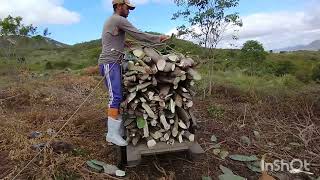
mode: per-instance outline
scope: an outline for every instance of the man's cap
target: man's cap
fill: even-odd
[[[129,0],[112,0],[112,3],[113,5],[118,4],[126,4],[129,8],[130,10],[134,10],[135,9],[135,5],[132,4],[132,2],[131,4]]]

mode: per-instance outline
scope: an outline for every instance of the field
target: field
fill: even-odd
[[[255,155],[260,158],[266,153],[268,162],[278,159],[291,160],[297,158],[311,162],[311,169],[318,177],[320,173],[320,87],[315,76],[320,60],[320,52],[268,53],[266,60],[252,69],[241,64],[239,50],[216,50],[214,59],[210,53],[192,44],[176,40],[174,48],[178,51],[189,54],[195,58],[199,64],[197,68],[204,78],[195,87],[197,92],[195,110],[200,126],[197,139],[206,153],[202,156],[192,161],[184,153],[146,157],[140,166],[133,168],[126,168],[127,176],[123,179],[198,179],[209,177],[216,179],[221,174],[220,165],[230,168],[237,175],[251,179],[257,179],[261,175],[249,169],[245,163],[216,155],[218,149],[230,154]],[[33,145],[46,142],[52,137],[46,131],[50,128],[57,131],[64,125],[78,107],[95,87],[101,78],[98,74],[88,72],[87,67],[95,65],[100,49],[98,40],[69,47],[57,48],[52,47],[24,49],[17,49],[15,58],[2,56],[0,68],[0,151],[0,178],[11,179],[37,154],[37,150],[32,148]],[[87,160],[96,159],[111,164],[116,164],[118,160],[118,148],[109,145],[104,141],[105,126],[104,121],[106,117],[104,113],[108,97],[104,85],[100,84],[88,100],[54,141],[68,143],[68,146],[60,146],[47,149],[36,158],[18,178],[23,179],[109,179],[109,176],[88,171],[85,164]],[[281,179],[309,178],[301,173],[295,176],[285,172],[275,172],[271,174]],[[27,137],[34,131],[42,132],[42,136],[34,139]],[[25,62],[18,62],[16,57],[25,57]],[[214,134],[217,138],[217,142],[211,141]],[[244,141],[243,136],[249,138],[250,142]],[[285,66],[280,62],[286,62]]]

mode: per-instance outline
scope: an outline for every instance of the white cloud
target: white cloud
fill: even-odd
[[[0,19],[9,15],[14,16],[22,16],[24,20],[24,23],[30,23],[38,25],[47,24],[71,24],[76,23],[80,21],[80,16],[77,12],[71,11],[63,7],[63,0],[0,0]]]
[[[259,40],[264,44],[267,49],[274,49],[283,47],[292,46],[299,44],[306,44],[313,40],[319,38],[320,25],[319,21],[320,11],[309,9],[309,10],[298,12],[285,12],[263,13],[255,14],[244,17],[243,20],[244,25],[239,32],[240,44],[247,40],[252,39]]]
[[[178,34],[178,30],[175,28],[174,28],[170,30],[166,33],[165,34],[167,35]]]
[[[239,29],[238,36],[239,34],[239,39],[236,43],[232,40],[231,36],[232,30],[227,31],[226,34],[225,39],[220,43],[219,47],[225,48],[230,47],[229,43],[235,43],[239,48],[246,40],[257,40],[263,43],[266,49],[275,49],[303,44],[307,44],[314,40],[320,39],[320,11],[319,0],[314,0],[309,2],[303,10],[294,12],[295,11],[287,11],[264,13],[263,12],[249,15],[242,17],[243,23],[243,27]],[[175,29],[171,29],[169,33],[175,32]]]

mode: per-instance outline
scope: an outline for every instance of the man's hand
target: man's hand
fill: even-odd
[[[170,39],[170,36],[162,35],[160,37],[160,42],[164,42]]]

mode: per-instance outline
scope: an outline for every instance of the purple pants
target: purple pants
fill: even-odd
[[[99,64],[100,75],[105,76],[105,82],[106,86],[109,91],[109,102],[108,107],[110,108],[114,108],[119,109],[122,102],[123,97],[122,90],[122,82],[121,65],[117,63],[111,63],[107,64]]]

